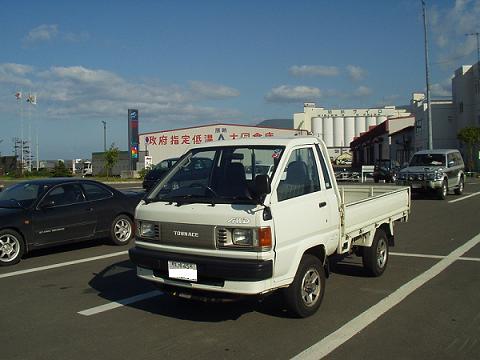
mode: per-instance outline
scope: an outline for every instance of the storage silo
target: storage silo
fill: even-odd
[[[333,120],[333,135],[334,139],[333,146],[338,147],[343,146],[344,144],[344,117],[335,117]]]
[[[315,117],[313,118],[312,119],[312,131],[313,135],[318,137],[321,139],[323,139],[323,119],[320,117]]]
[[[327,117],[323,118],[323,139],[327,147],[332,147],[333,145],[333,118],[331,117]]]
[[[387,116],[378,116],[376,119],[376,124],[378,125],[385,121],[386,119],[387,121]]]
[[[353,117],[345,117],[344,122],[344,137],[343,146],[348,147],[350,143],[353,139],[355,135],[355,118]]]
[[[370,116],[366,117],[366,131],[368,131],[371,126],[376,126],[376,117],[374,116]]]
[[[366,120],[364,116],[359,116],[355,117],[355,136],[359,137],[361,133],[366,131]]]

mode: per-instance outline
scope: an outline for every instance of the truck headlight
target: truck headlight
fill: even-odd
[[[155,237],[155,225],[154,223],[144,222],[142,221],[140,224],[139,233],[140,237],[144,237],[151,238]]]
[[[439,180],[443,179],[444,175],[442,172],[435,172],[435,180]]]
[[[254,240],[253,229],[234,229],[232,235],[232,241],[234,245],[247,246],[253,246],[254,244]]]
[[[269,251],[272,247],[272,235],[270,227],[248,228],[225,228],[219,227],[217,230],[217,244],[218,248],[257,251]]]

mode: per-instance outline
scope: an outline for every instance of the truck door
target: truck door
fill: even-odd
[[[281,177],[279,183],[273,184],[271,210],[275,228],[275,249],[276,257],[274,275],[278,280],[294,276],[296,269],[293,259],[298,255],[298,251],[305,246],[309,247],[309,243],[313,246],[328,242],[329,235],[327,230],[330,226],[331,218],[330,208],[333,204],[328,204],[329,200],[327,192],[321,186],[319,172],[319,166],[314,145],[293,148],[288,156],[288,161],[280,173]]]

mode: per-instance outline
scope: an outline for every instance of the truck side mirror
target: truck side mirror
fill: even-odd
[[[258,198],[261,198],[271,192],[271,189],[269,179],[267,175],[257,175],[255,178],[255,191],[257,195]]]

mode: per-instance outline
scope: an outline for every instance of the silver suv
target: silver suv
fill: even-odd
[[[461,195],[464,189],[464,181],[465,177],[464,170],[464,163],[461,155],[459,151],[454,149],[439,149],[435,150],[425,150],[415,153],[410,161],[409,166],[400,170],[396,184],[411,186],[413,191],[426,191],[430,190],[434,191],[439,199],[445,199],[449,190],[454,190],[455,194]]]

